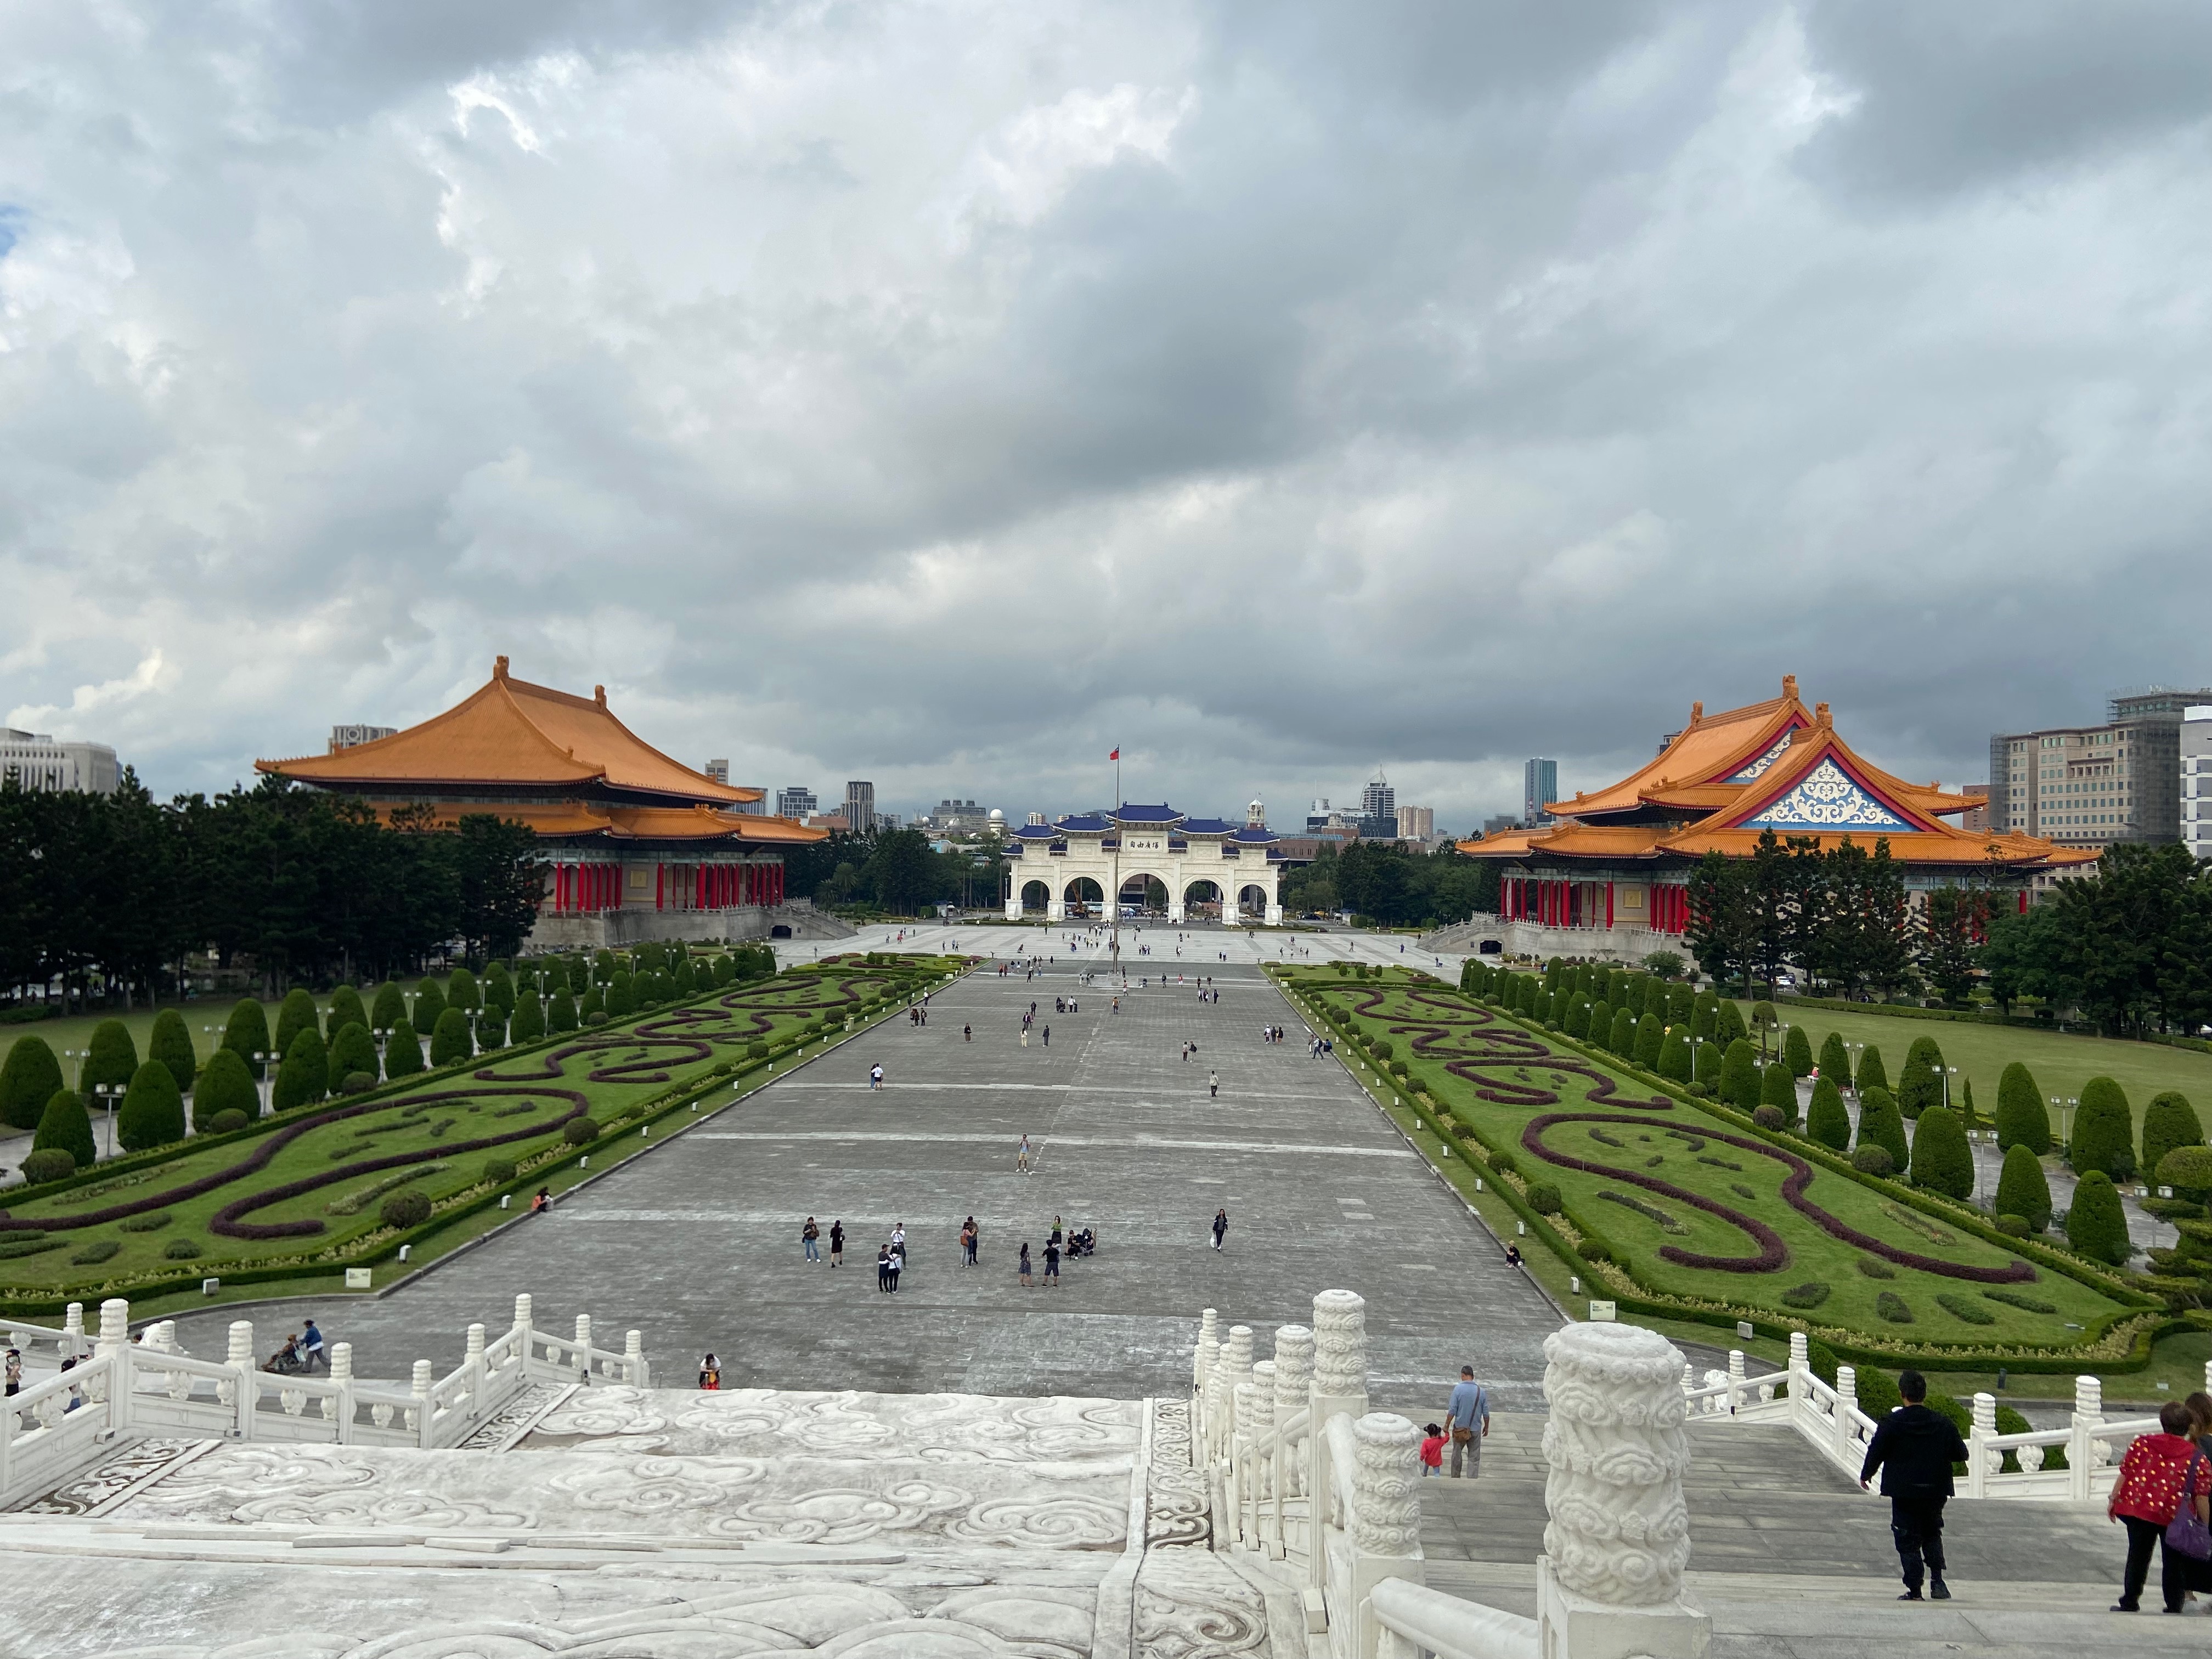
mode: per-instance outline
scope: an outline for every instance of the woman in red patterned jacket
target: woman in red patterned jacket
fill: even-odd
[[[2122,1595],[2112,1611],[2136,1612],[2154,1545],[2161,1550],[2161,1592],[2166,1613],[2180,1613],[2192,1563],[2165,1544],[2165,1530],[2178,1511],[2193,1465],[2195,1469],[2194,1503],[2201,1519],[2208,1515],[2208,1492],[2212,1492],[2212,1461],[2205,1460],[2190,1437],[2190,1412],[2181,1401],[2168,1401],[2160,1411],[2160,1432],[2137,1437],[2125,1454],[2108,1505],[2108,1518],[2125,1523],[2129,1541]]]

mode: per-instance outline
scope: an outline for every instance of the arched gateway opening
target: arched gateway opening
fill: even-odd
[[[1020,890],[1020,901],[1023,912],[1042,912],[1048,909],[1050,902],[1050,887],[1042,880],[1032,880],[1024,884]]]
[[[1221,917],[1224,895],[1221,884],[1211,880],[1200,880],[1188,884],[1184,894],[1183,905],[1186,918],[1192,921],[1218,920]]]
[[[1066,915],[1074,918],[1086,918],[1103,914],[1105,900],[1104,890],[1098,883],[1088,878],[1079,877],[1067,883],[1064,895]]]
[[[1121,882],[1119,902],[1124,913],[1149,916],[1165,916],[1168,907],[1168,891],[1165,884],[1156,877],[1142,874],[1127,876]]]

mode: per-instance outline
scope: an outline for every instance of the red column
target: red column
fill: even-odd
[[[773,887],[775,902],[781,903],[784,896],[784,878],[782,868],[780,864],[775,868],[773,874]]]
[[[1614,884],[1609,880],[1606,884],[1606,925],[1608,929],[1614,925]]]

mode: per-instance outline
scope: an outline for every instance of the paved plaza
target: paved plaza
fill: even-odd
[[[503,1328],[515,1291],[530,1291],[548,1324],[589,1311],[602,1334],[640,1328],[661,1377],[676,1382],[711,1347],[724,1361],[726,1386],[1133,1396],[1184,1387],[1198,1310],[1209,1305],[1260,1332],[1307,1318],[1315,1291],[1340,1285],[1365,1296],[1376,1401],[1431,1413],[1462,1362],[1474,1363],[1506,1407],[1540,1408],[1540,1343],[1560,1317],[1334,1060],[1309,1057],[1302,1022],[1255,965],[1283,939],[1192,929],[1177,959],[1175,930],[1123,931],[1130,986],[1117,1012],[1097,952],[1068,951],[1070,932],[932,927],[901,940],[878,929],[842,948],[1035,950],[1058,960],[1003,977],[988,967],[938,994],[921,1029],[900,1017],[796,1072],[387,1296],[310,1308],[296,1303],[213,1310],[179,1322],[191,1352],[221,1352],[222,1325],[242,1316],[274,1328],[313,1311],[329,1338],[353,1341],[361,1374],[397,1377],[418,1357],[448,1367],[471,1320]],[[1066,1264],[1060,1289],[1042,1280],[1043,1242],[1054,1218],[1098,1231],[1097,1255]],[[900,1221],[911,1237],[910,1268],[895,1297],[876,1290],[875,1250]],[[848,1232],[843,1267],[805,1263],[799,1229],[808,1213]],[[1316,939],[1316,955],[1395,959],[1396,941]],[[981,1227],[981,1267],[960,1266],[956,1234],[971,1212]],[[1038,1283],[1021,1288],[1014,1267],[1021,1242],[1031,1243]],[[1015,1172],[1015,1146],[1025,1133],[1037,1149],[1034,1173]],[[1218,1207],[1229,1212],[1226,1248],[1213,1250],[1207,1229]],[[1024,1047],[1019,1018],[1035,1002],[1036,1027]],[[1200,975],[1215,980],[1220,1000],[1200,1001]],[[811,960],[817,945],[786,946],[785,960]],[[866,1087],[874,1062],[888,1077],[880,1093]],[[1288,1028],[1285,1043],[1262,1042],[1269,1024]]]

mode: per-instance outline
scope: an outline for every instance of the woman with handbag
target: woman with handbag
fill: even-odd
[[[2212,1508],[2212,1465],[2190,1437],[2192,1417],[2182,1401],[2168,1401],[2160,1411],[2160,1431],[2137,1437],[2125,1454],[2108,1504],[2108,1518],[2125,1524],[2129,1542],[2121,1597],[2112,1611],[2136,1613],[2154,1546],[2161,1551],[2161,1597],[2166,1613],[2180,1613],[2191,1567],[2212,1556],[2212,1534],[2207,1528],[2208,1510]]]

